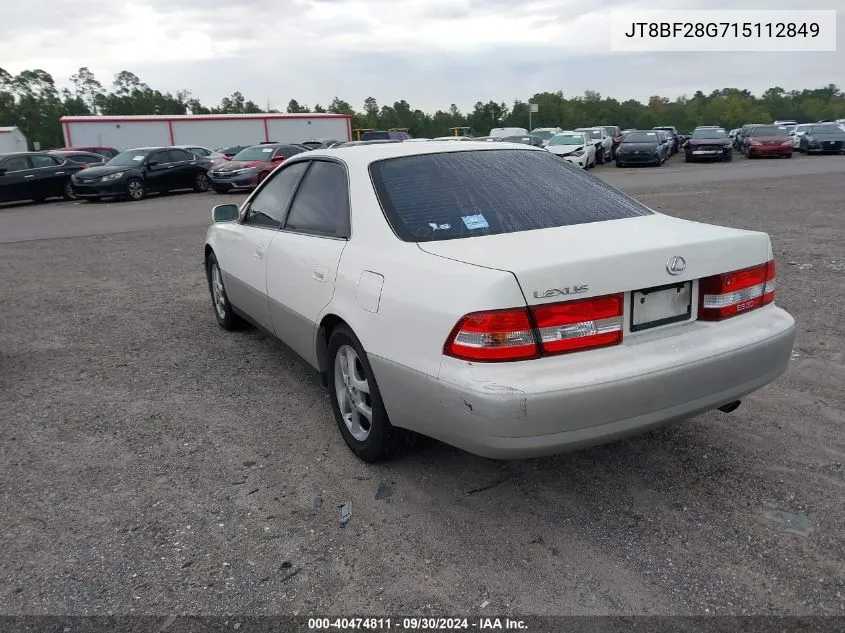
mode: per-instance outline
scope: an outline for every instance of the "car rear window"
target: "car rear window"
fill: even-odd
[[[651,215],[649,209],[606,183],[548,152],[528,149],[496,149],[437,153],[392,158],[375,162],[369,166],[375,190],[390,225],[401,240],[408,242],[426,242],[532,230]]]

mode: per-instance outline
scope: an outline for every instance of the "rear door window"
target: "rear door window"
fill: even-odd
[[[399,238],[408,242],[426,242],[532,230],[651,215],[648,208],[608,184],[548,152],[528,149],[497,149],[416,155],[380,160],[369,166],[376,193],[389,223]]]

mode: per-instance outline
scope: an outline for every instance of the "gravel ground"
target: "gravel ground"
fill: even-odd
[[[797,158],[791,161],[736,161],[730,165],[685,165],[676,158],[664,169],[597,168],[596,172],[655,208],[681,217],[770,232],[778,262],[778,302],[797,318],[799,331],[792,362],[785,377],[749,397],[734,414],[711,413],[626,441],[551,458],[506,463],[482,459],[430,440],[402,460],[375,466],[356,461],[337,432],[326,395],[313,372],[282,345],[254,332],[226,333],[214,321],[199,258],[210,205],[243,196],[177,195],[137,203],[20,205],[0,208],[0,420],[0,552],[0,614],[459,614],[845,614],[845,362],[845,226],[842,187],[845,157]],[[353,516],[344,529],[339,526],[339,504],[352,503]]]

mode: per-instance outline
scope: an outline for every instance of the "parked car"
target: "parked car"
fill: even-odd
[[[845,130],[835,123],[829,124],[816,124],[812,125],[800,136],[799,151],[809,153],[824,153],[831,152],[840,153],[845,151]]]
[[[517,143],[539,147],[543,147],[543,140],[539,137],[528,135],[521,136],[508,136],[498,139],[503,142]]]
[[[262,181],[279,165],[292,156],[308,151],[305,147],[293,144],[279,144],[267,143],[249,147],[236,154],[231,160],[225,163],[216,165],[208,174],[211,188],[218,193],[224,193],[229,191],[255,188]]]
[[[176,145],[175,147],[186,150],[200,158],[208,159],[213,163],[225,158],[224,157],[224,153],[201,146],[195,145]]]
[[[800,151],[800,144],[801,138],[806,131],[810,129],[813,124],[798,124],[795,129],[790,132],[793,142],[793,149]]]
[[[163,193],[183,189],[192,189],[197,192],[207,191],[209,186],[207,172],[210,167],[210,161],[198,157],[184,149],[173,147],[148,147],[128,150],[117,155],[102,166],[89,168],[74,174],[71,180],[73,192],[76,197],[95,201],[108,197],[137,201],[141,200],[150,193]]]
[[[361,141],[383,140],[406,140],[411,138],[409,134],[406,132],[390,130],[385,131],[383,130],[370,130],[362,134],[360,138]]]
[[[474,137],[473,139],[474,141],[489,142],[495,142],[500,141],[502,137],[490,136],[482,136],[480,137]]]
[[[221,154],[223,158],[227,160],[231,160],[235,155],[251,146],[247,145],[243,145],[239,146],[232,146],[220,148],[213,150],[217,153]]]
[[[56,151],[70,151],[89,152],[99,154],[103,156],[108,160],[121,153],[116,148],[110,147],[88,146],[76,146],[74,147],[68,147],[60,148]]]
[[[596,151],[590,135],[584,132],[566,131],[555,135],[545,147],[546,150],[583,169],[589,169],[596,166]]]
[[[562,128],[558,127],[538,127],[531,130],[530,135],[538,137],[542,140],[544,146],[546,146],[555,135],[563,132]]]
[[[105,164],[108,160],[102,155],[91,152],[75,151],[50,150],[43,152],[58,158],[64,159],[87,166],[97,166]]]
[[[332,149],[336,148],[351,147],[362,145],[390,144],[407,142],[414,139],[378,139],[380,140],[352,141],[348,141],[339,143],[332,146]]]
[[[683,146],[686,162],[692,162],[704,159],[727,161],[732,161],[732,143],[723,128],[698,128],[693,133],[691,137]]]
[[[440,137],[436,137],[432,139],[427,139],[433,141],[470,141],[475,140],[471,137],[467,136],[442,136]],[[411,138],[407,140],[412,140]]]
[[[410,446],[418,432],[487,458],[528,458],[610,441],[709,410],[735,411],[743,398],[783,374],[790,361],[796,331],[794,318],[775,304],[776,270],[768,234],[695,222],[655,212],[600,179],[572,167],[543,149],[492,144],[396,144],[308,152],[294,157],[271,174],[242,205],[216,205],[203,248],[212,312],[220,327],[232,331],[251,321],[276,337],[305,359],[322,377],[339,432],[353,453],[369,463],[387,458]]]
[[[677,130],[674,126],[657,126],[652,129],[655,130],[664,130],[670,135],[672,144],[671,151],[672,154],[678,153],[681,145],[680,136]]]
[[[664,163],[670,159],[672,155],[673,138],[666,130],[650,130],[657,134],[661,144],[661,151]]]
[[[602,164],[610,161],[612,153],[612,139],[602,127],[595,127],[593,128],[576,128],[574,131],[587,133],[591,138],[596,149],[596,162]]]
[[[504,127],[500,128],[495,128],[491,129],[489,135],[490,137],[501,138],[508,136],[522,136],[529,135],[529,131],[525,128],[513,127]]]
[[[786,158],[791,158],[793,153],[793,145],[792,138],[786,128],[772,125],[773,126],[756,126],[749,129],[744,142],[746,157],[750,159],[765,156],[770,156]]]
[[[304,142],[301,144],[309,149],[323,149],[328,148],[340,142],[334,139],[322,140],[313,139]]]
[[[734,149],[744,154],[746,153],[747,137],[750,132],[754,127],[763,126],[767,124],[746,124],[741,127],[734,140]]]
[[[615,160],[616,152],[623,139],[623,134],[621,128],[618,126],[598,126],[603,128],[612,139],[611,154],[611,160]]]
[[[84,169],[84,164],[71,161],[63,157],[41,152],[0,153],[0,202],[10,202],[30,200],[40,202],[51,197],[63,197],[69,200],[74,198],[70,180],[73,174]]]
[[[660,137],[659,131],[650,130],[628,132],[625,136],[617,149],[615,161],[618,168],[633,164],[641,164],[659,166],[665,162],[666,158],[663,146],[664,142]]]

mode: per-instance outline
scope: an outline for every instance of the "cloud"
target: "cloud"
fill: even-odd
[[[0,58],[9,72],[42,67],[62,83],[81,66],[88,66],[106,86],[120,69],[130,70],[155,89],[173,91],[187,89],[209,106],[237,90],[258,103],[283,108],[291,97],[309,105],[329,103],[335,95],[360,108],[367,95],[387,104],[402,98],[428,112],[455,103],[466,111],[478,100],[512,101],[542,91],[562,91],[569,96],[590,89],[621,100],[658,94],[670,97],[726,87],[747,88],[758,93],[776,84],[790,90],[842,82],[845,0],[744,0],[743,9],[838,8],[839,51],[835,53],[662,53],[614,53],[610,51],[610,12],[615,10],[708,8],[722,10],[736,7],[736,0],[675,0],[671,3],[630,0],[441,0],[183,0],[87,0],[84,5],[54,0],[30,0],[4,6],[0,32]]]

